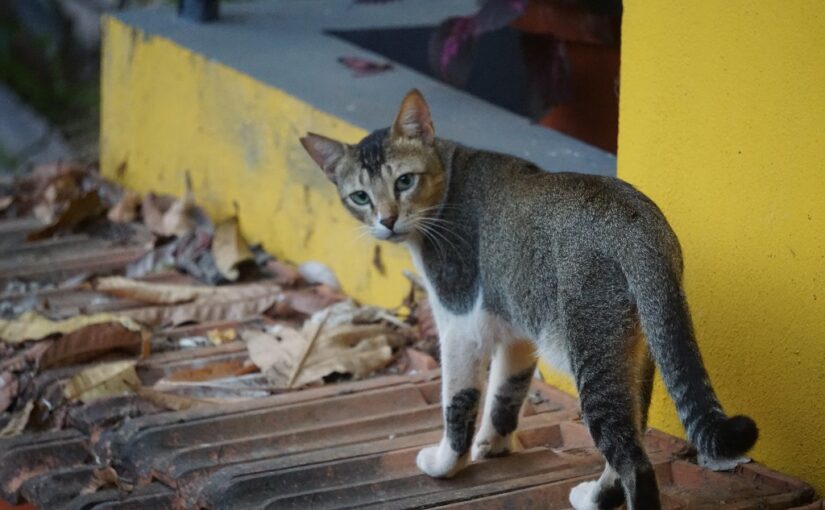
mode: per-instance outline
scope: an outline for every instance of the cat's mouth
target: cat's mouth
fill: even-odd
[[[404,241],[408,238],[409,234],[407,233],[399,233],[393,232],[387,237],[383,240],[389,241],[395,243],[399,243]]]

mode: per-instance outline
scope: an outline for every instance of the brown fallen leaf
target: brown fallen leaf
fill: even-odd
[[[265,268],[272,276],[273,280],[277,283],[286,287],[292,287],[302,283],[303,279],[296,267],[288,263],[278,260],[270,260],[265,263]]]
[[[173,236],[182,236],[193,231],[196,225],[193,217],[195,205],[194,197],[191,187],[191,179],[187,172],[185,179],[185,189],[184,196],[180,199],[175,199],[167,195],[157,195],[151,192],[144,197],[142,205],[144,224],[155,234],[166,237]]]
[[[237,266],[241,263],[250,260],[254,258],[253,254],[245,240],[240,233],[237,217],[234,216],[216,225],[215,231],[212,243],[212,253],[217,267],[220,273],[229,281],[236,281],[240,275]]]
[[[0,320],[0,340],[11,343],[18,343],[30,340],[39,340],[54,334],[67,334],[89,325],[105,323],[117,323],[131,331],[139,331],[143,328],[129,317],[106,313],[87,315],[79,315],[63,320],[52,320],[30,310],[15,319],[7,320]]]
[[[139,354],[143,346],[143,336],[141,331],[131,330],[117,322],[104,322],[83,327],[65,335],[55,341],[51,346],[41,357],[40,366],[43,369],[65,366],[91,360],[112,352],[117,352]]]
[[[91,190],[80,197],[71,201],[64,211],[49,225],[39,230],[32,232],[27,235],[27,241],[33,241],[43,239],[50,237],[57,233],[70,231],[84,221],[94,217],[102,213],[104,209],[103,204],[96,190]]]
[[[293,369],[298,363],[309,342],[297,329],[277,326],[269,332],[250,330],[242,331],[241,336],[246,342],[251,361],[263,371],[273,385],[286,388]]]
[[[125,310],[118,313],[128,316],[141,323],[154,326],[174,326],[189,322],[241,321],[259,315],[270,308],[275,303],[280,291],[280,286],[264,283],[234,285],[211,288],[211,294],[198,296],[196,300],[185,304],[157,306]]]
[[[298,289],[286,290],[279,295],[274,307],[267,314],[275,318],[292,317],[296,315],[304,315],[309,316],[347,298],[341,293],[323,285]]]
[[[191,302],[201,296],[208,296],[216,292],[213,287],[165,283],[146,282],[118,276],[98,278],[95,285],[96,290],[113,296],[153,304],[175,304]]]
[[[17,396],[19,387],[17,378],[10,372],[0,373],[0,414],[6,411]]]
[[[351,374],[355,379],[362,378],[387,364],[392,358],[392,348],[403,344],[403,335],[394,328],[384,323],[368,324],[356,324],[332,321],[334,316],[342,317],[340,311],[336,314],[333,308],[346,306],[356,308],[353,304],[340,303],[315,315],[312,320],[307,321],[301,332],[280,325],[267,332],[246,330],[241,332],[242,339],[246,340],[251,359],[265,374],[275,388],[288,388],[296,366],[300,364],[303,355],[307,351],[306,359],[295,378],[294,386],[301,386],[321,379],[335,372]],[[326,314],[327,319],[314,344],[308,349],[308,345]]]
[[[237,360],[233,360],[210,363],[201,367],[193,369],[180,370],[172,373],[165,377],[164,380],[169,381],[180,381],[197,382],[236,376],[248,373],[250,369],[244,364],[244,360]]]
[[[24,430],[27,425],[33,409],[34,409],[34,401],[29,401],[25,406],[25,407],[13,415],[11,419],[1,431],[0,429],[0,437],[9,437],[19,435]]]
[[[140,384],[135,368],[136,364],[135,360],[125,360],[97,364],[89,367],[71,377],[66,383],[64,390],[64,397],[69,400],[78,400],[86,404],[104,397],[120,395],[131,392],[131,388]]]
[[[107,218],[114,223],[126,223],[134,221],[137,217],[138,209],[142,201],[141,196],[136,192],[129,189],[125,189],[119,201],[111,208],[107,214]]]

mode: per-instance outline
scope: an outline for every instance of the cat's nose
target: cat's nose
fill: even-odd
[[[385,217],[378,221],[389,230],[393,230],[393,228],[398,218],[397,214],[392,216]]]

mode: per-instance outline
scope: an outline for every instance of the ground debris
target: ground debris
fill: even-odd
[[[431,357],[411,347],[427,317],[418,301],[406,303],[410,313],[360,305],[346,296],[335,273],[323,262],[311,261],[297,266],[271,256],[259,245],[250,245],[244,237],[238,213],[213,224],[197,205],[188,175],[183,198],[125,190],[101,178],[94,167],[71,164],[44,165],[26,176],[13,179],[0,193],[0,219],[37,217],[44,224],[11,248],[36,252],[41,246],[93,243],[104,247],[138,246],[146,252],[116,272],[93,269],[62,274],[52,279],[5,279],[0,298],[0,435],[14,435],[27,431],[48,431],[91,422],[116,427],[135,416],[166,411],[180,411],[227,402],[253,399],[304,387],[388,373],[426,372],[435,364]]]
[[[287,388],[309,384],[323,379],[335,373],[348,375],[356,379],[362,378],[386,366],[393,358],[393,351],[405,344],[404,325],[385,310],[372,307],[359,307],[351,299],[332,305],[315,313],[300,330],[283,326],[276,326],[265,331],[243,330],[239,335],[246,341],[252,362],[261,369],[274,388]]]

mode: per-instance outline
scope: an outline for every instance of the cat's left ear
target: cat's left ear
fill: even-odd
[[[308,132],[307,136],[300,138],[300,142],[308,153],[324,172],[330,181],[336,183],[335,168],[339,160],[345,153],[345,148],[344,144],[323,136]]]
[[[432,145],[434,138],[434,129],[429,108],[423,96],[417,89],[412,89],[405,97],[402,102],[398,113],[393,124],[391,133],[394,137],[413,138],[420,139],[425,145]]]

